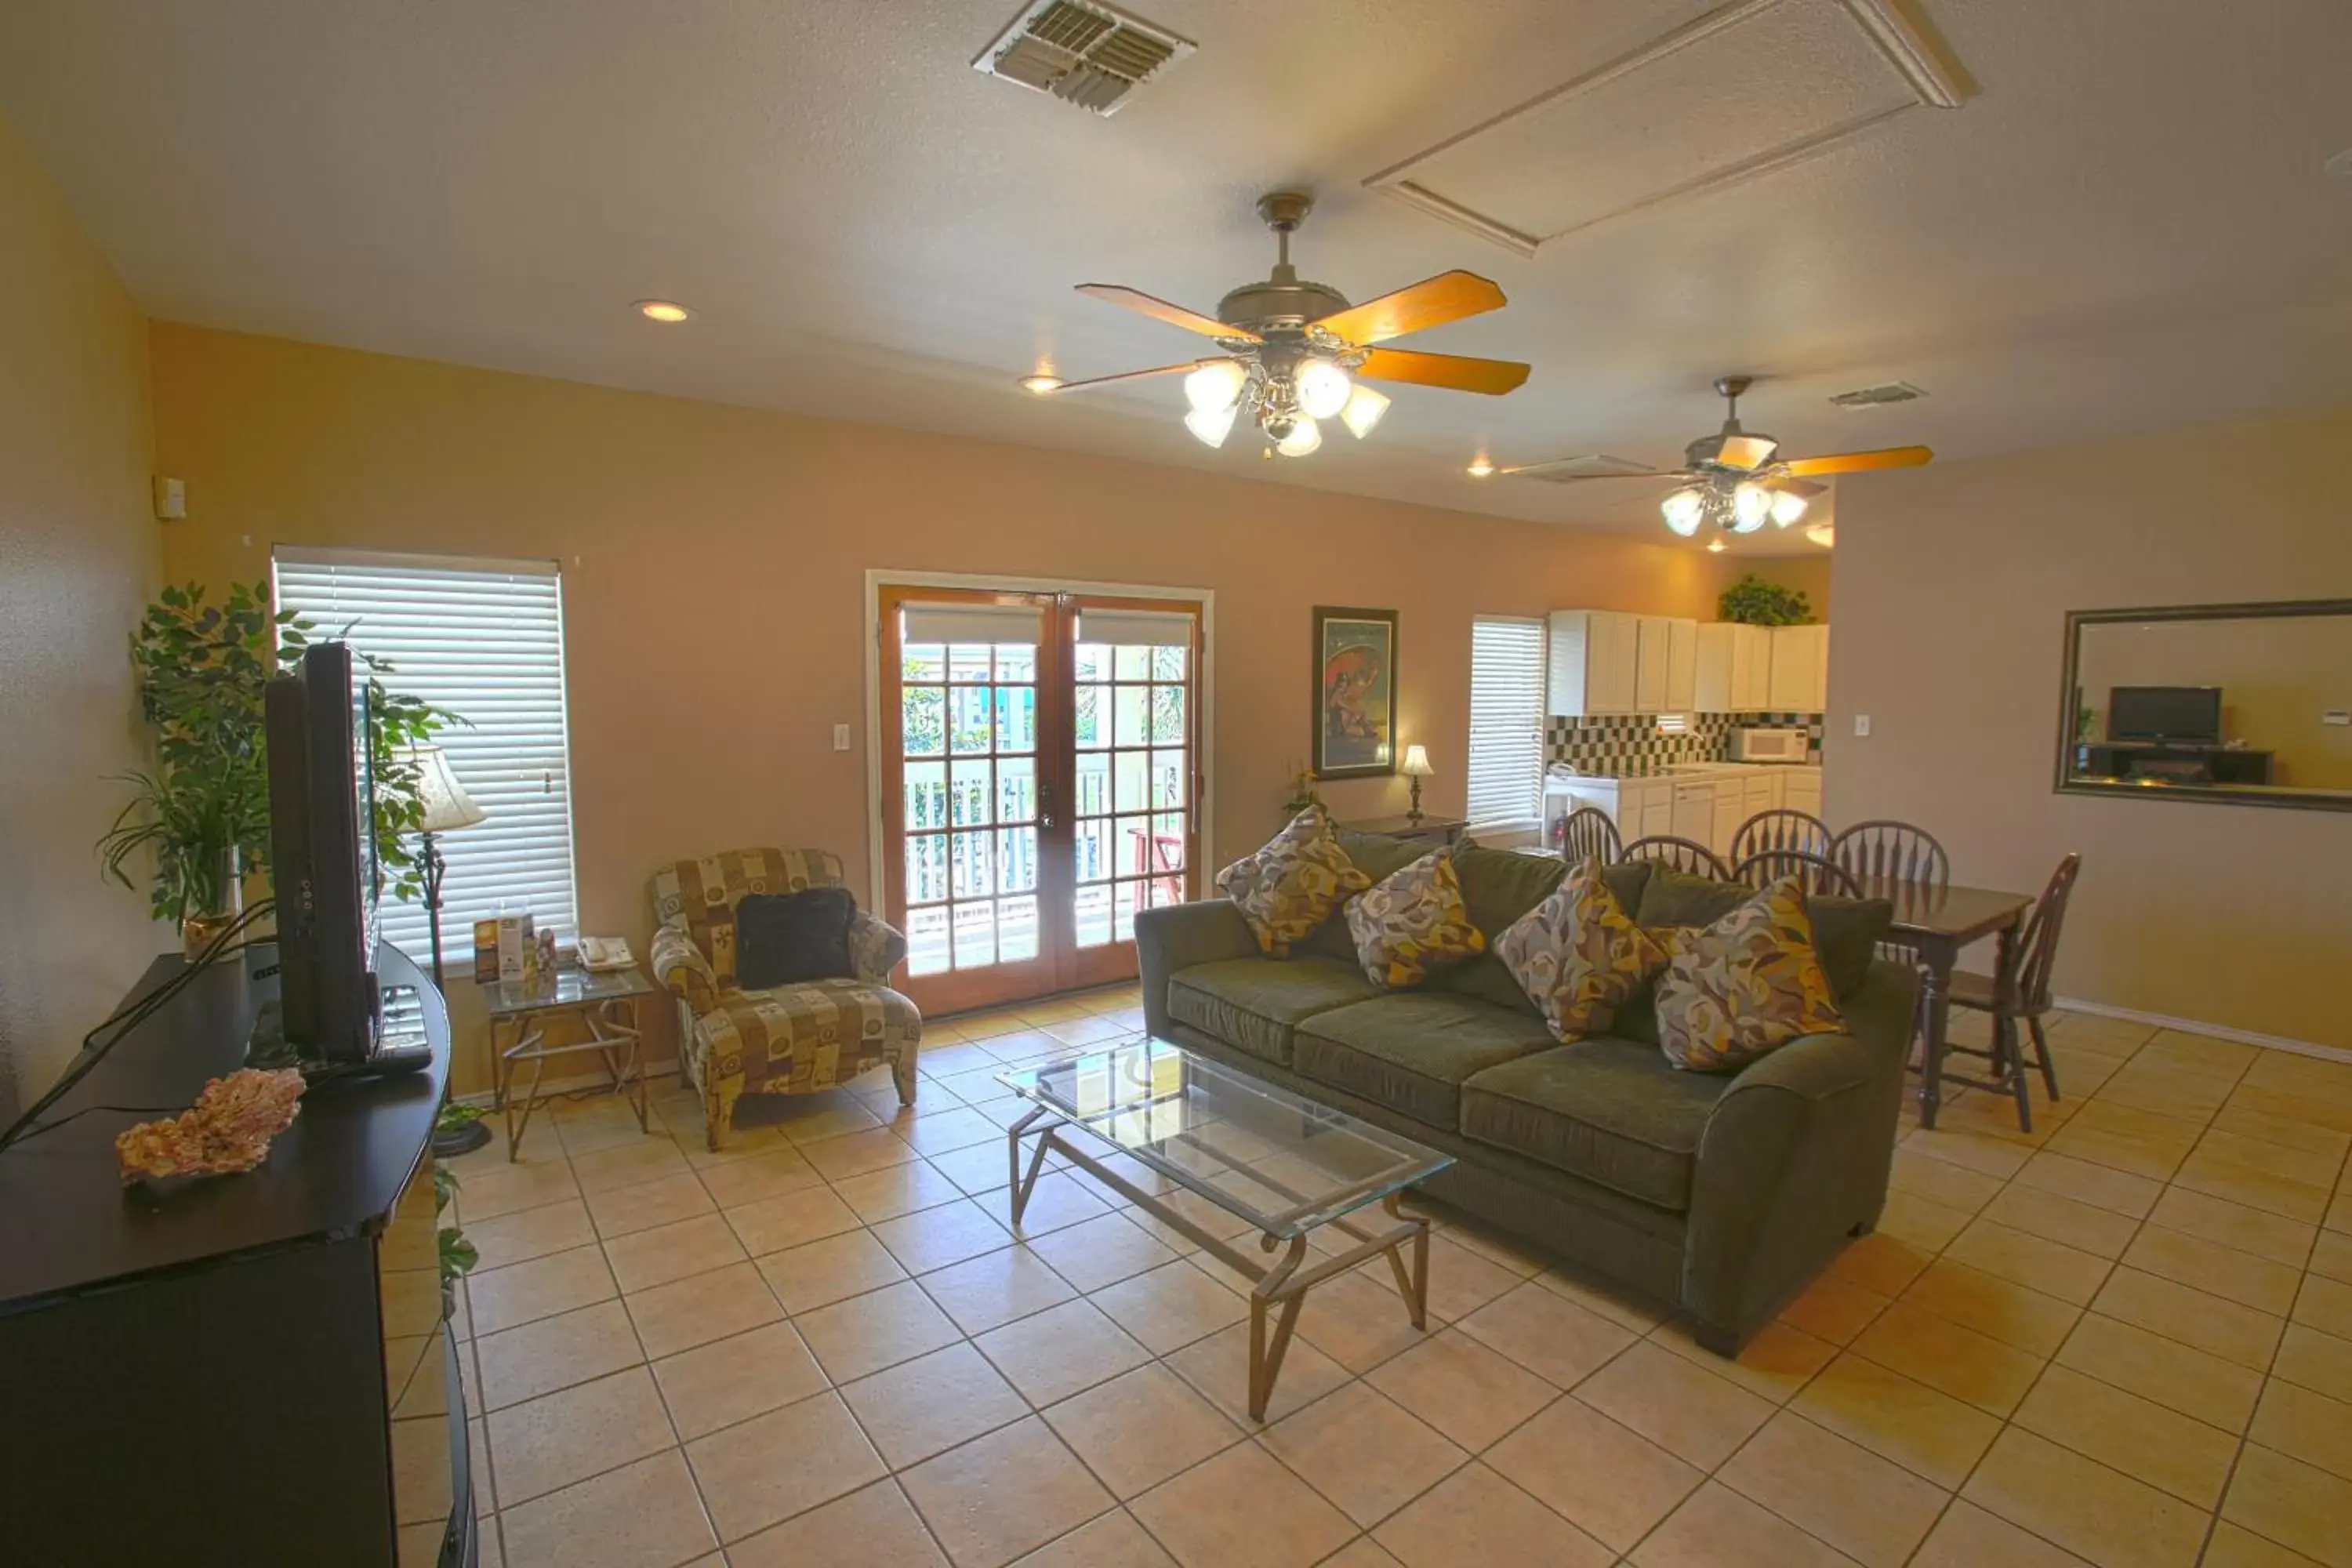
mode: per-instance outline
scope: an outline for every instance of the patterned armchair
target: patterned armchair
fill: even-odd
[[[703,1096],[709,1146],[715,1152],[728,1144],[735,1103],[742,1093],[808,1093],[834,1087],[877,1065],[888,1064],[902,1104],[914,1103],[921,1018],[914,1003],[887,985],[887,976],[908,952],[903,935],[862,910],[856,915],[849,938],[856,978],[799,983],[750,992],[736,984],[735,908],[746,894],[842,885],[840,858],[824,850],[752,847],[672,864],[651,878],[650,890],[657,924],[649,952],[655,974],[678,1001],[682,1068]]]

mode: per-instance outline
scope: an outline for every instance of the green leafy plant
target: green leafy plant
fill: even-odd
[[[437,1228],[437,1265],[441,1289],[443,1320],[446,1321],[454,1314],[457,1280],[478,1266],[478,1249],[464,1237],[461,1227],[443,1225]],[[436,1217],[445,1212],[461,1184],[456,1172],[446,1164],[435,1164]],[[445,1106],[442,1114],[445,1118],[454,1107]]]
[[[1318,806],[1324,804],[1319,795],[1314,788],[1314,776],[1311,770],[1301,769],[1296,774],[1291,795],[1286,802],[1283,808],[1286,814],[1294,816],[1311,806]]]
[[[1749,573],[1722,593],[1718,601],[1718,619],[1763,626],[1786,626],[1810,623],[1814,617],[1806,594],[1768,582]]]

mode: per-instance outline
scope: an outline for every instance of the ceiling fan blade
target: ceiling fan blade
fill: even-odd
[[[1523,363],[1374,348],[1355,373],[1363,378],[1397,382],[1494,395],[1507,394],[1526,383],[1531,368]]]
[[[1355,345],[1369,344],[1497,309],[1507,303],[1501,289],[1488,279],[1456,268],[1311,322]]]
[[[1741,434],[1724,436],[1716,460],[1726,468],[1751,471],[1770,461],[1779,446],[1772,438]]]
[[[1096,387],[1110,384],[1191,372],[1208,361],[1195,361],[1074,381],[1065,381],[1051,386],[1031,386],[1030,390],[1051,395]],[[1036,378],[1024,378],[1024,384]]]
[[[1124,286],[1090,283],[1077,286],[1076,291],[1208,337],[1259,342],[1259,335],[1248,330],[1231,325]]]
[[[1583,472],[1570,471],[1580,459],[1565,459],[1557,461],[1497,468],[1497,475],[1530,477],[1553,483],[1564,483],[1614,479],[1640,479],[1656,482],[1682,480],[1685,476],[1676,472],[1632,468]]]
[[[1795,478],[1832,475],[1926,465],[1932,459],[1932,449],[1922,445],[1786,460],[1776,466],[1780,471]]]

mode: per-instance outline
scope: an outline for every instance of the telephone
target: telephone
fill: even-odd
[[[625,941],[620,938],[584,936],[580,939],[580,958],[584,968],[596,972],[621,970],[631,967],[635,963]]]

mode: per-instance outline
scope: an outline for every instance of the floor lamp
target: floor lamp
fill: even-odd
[[[440,917],[446,861],[437,843],[439,835],[481,824],[488,816],[467,794],[450,768],[443,747],[425,745],[407,749],[403,759],[415,770],[423,814],[419,824],[424,904],[430,929],[432,974],[436,989],[445,990]],[[447,1157],[483,1146],[490,1141],[489,1128],[478,1120],[446,1132],[436,1132],[433,1149],[437,1156]]]

